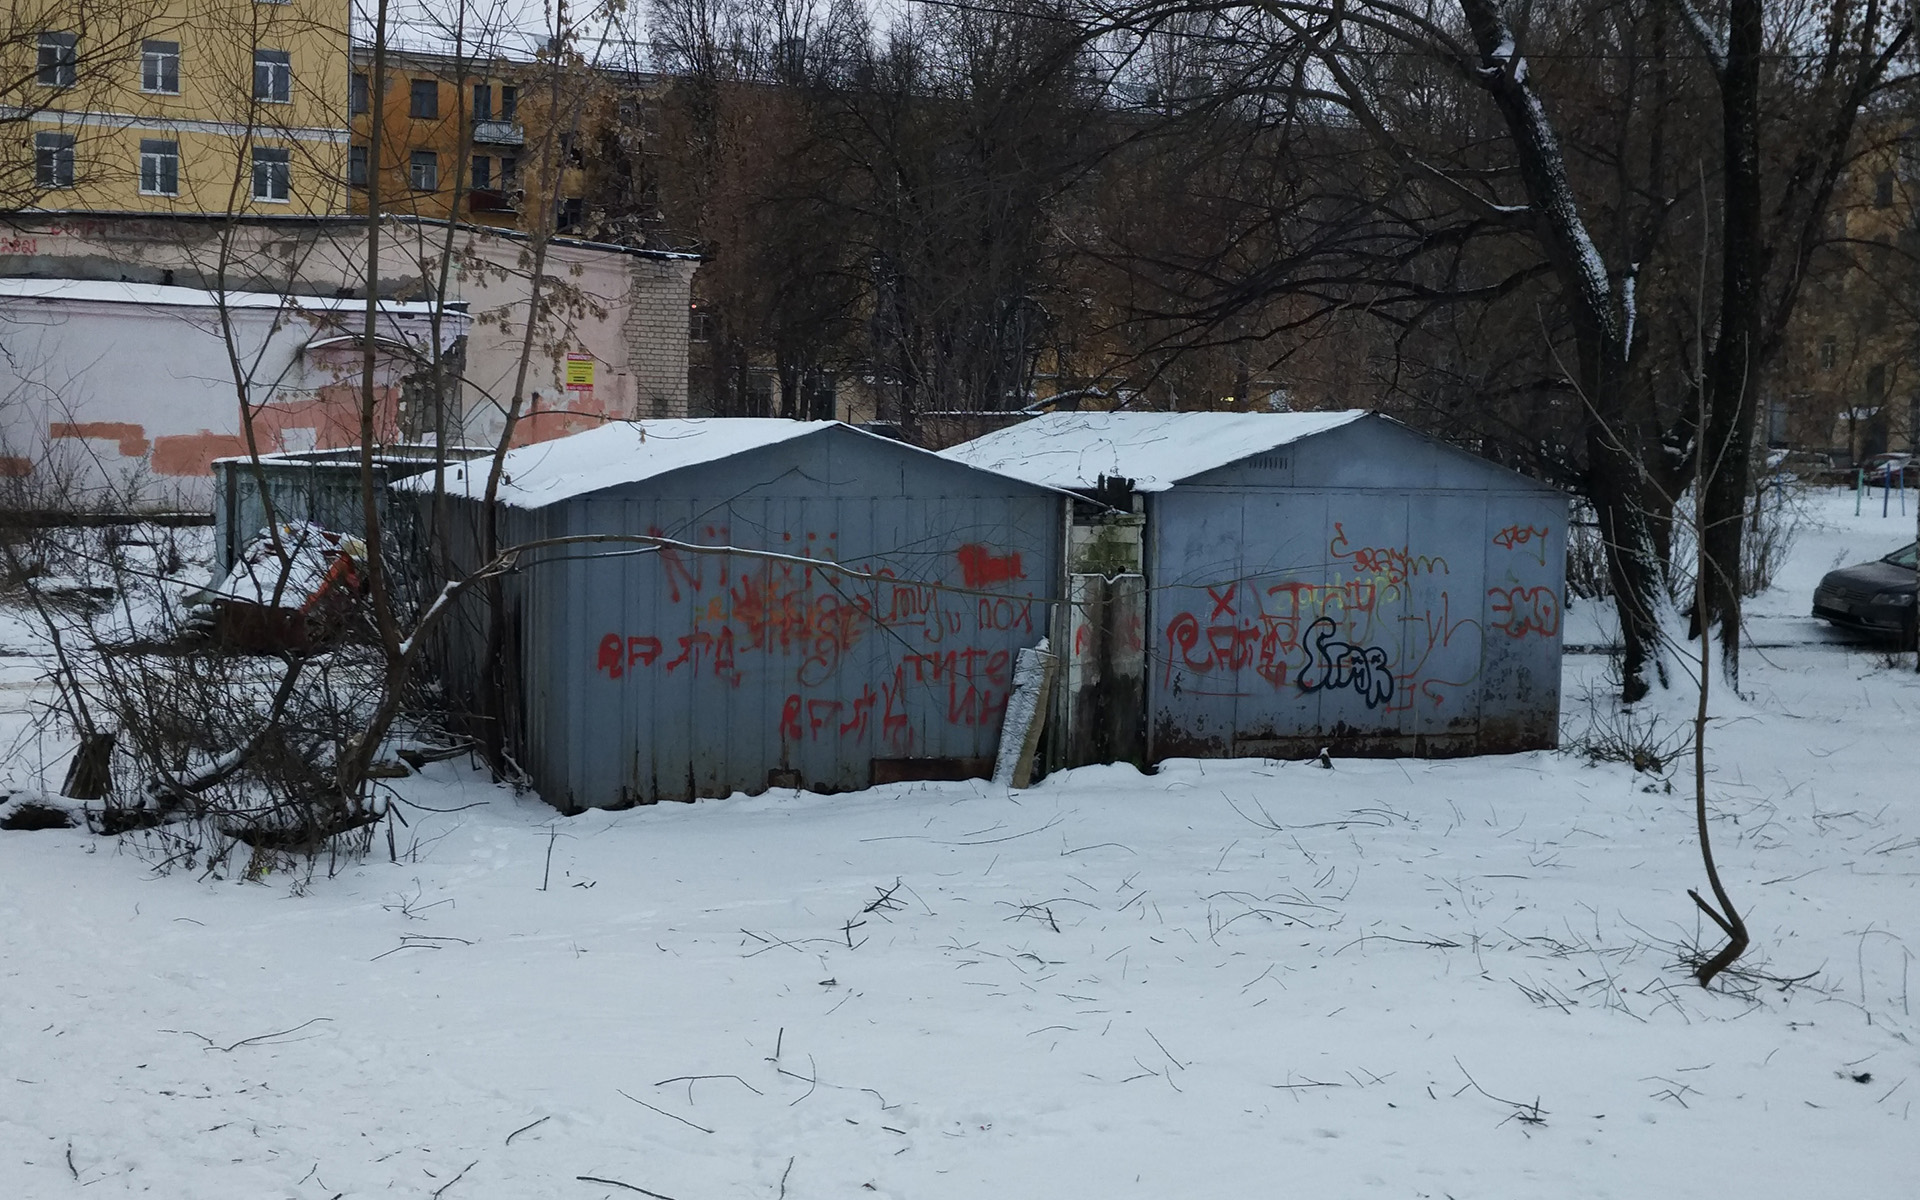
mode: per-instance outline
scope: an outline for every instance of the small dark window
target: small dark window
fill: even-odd
[[[518,186],[518,161],[516,156],[502,156],[499,161],[499,189],[506,191],[512,191]]]
[[[563,199],[558,204],[556,210],[556,230],[561,231],[575,230],[582,223],[584,212],[584,200],[576,197]]]
[[[748,397],[751,411],[763,415],[774,412],[775,380],[771,372],[755,371],[750,374],[748,381]]]
[[[291,153],[288,149],[257,148],[252,151],[252,195],[255,200],[271,202],[286,202],[290,200]]]
[[[56,87],[71,87],[77,83],[77,34],[62,32],[45,32],[38,35],[37,81],[41,86]]]
[[[493,119],[493,87],[489,84],[475,84],[472,89],[472,118],[477,121],[489,121]]]
[[[1773,446],[1784,446],[1789,440],[1791,421],[1791,409],[1789,401],[1784,397],[1771,397],[1768,402],[1767,423],[1767,435],[1769,444]]]
[[[368,184],[368,146],[350,146],[348,151],[347,180],[349,186],[363,188]]]
[[[471,189],[480,191],[489,190],[493,187],[493,162],[490,156],[478,155],[471,160]]]
[[[437,153],[429,150],[416,150],[411,153],[409,167],[409,183],[414,190],[430,192],[438,190],[438,176]]]
[[[517,87],[512,85],[504,85],[499,88],[500,94],[499,119],[506,122],[514,122],[517,118]]]
[[[74,186],[75,166],[75,139],[73,135],[56,133],[36,133],[34,137],[36,184],[43,188],[68,188]]]
[[[140,193],[148,195],[177,196],[179,188],[179,150],[177,141],[142,139],[140,143]]]
[[[172,94],[179,94],[179,46],[178,42],[147,40],[142,43],[142,88],[145,92]]]
[[[427,79],[415,79],[411,81],[409,116],[415,119],[436,119],[439,115],[439,85],[437,80]]]
[[[254,54],[254,88],[253,95],[256,100],[271,103],[290,103],[292,74],[289,52],[270,50],[256,50]]]
[[[1838,360],[1838,346],[1836,337],[1829,336],[1822,339],[1818,351],[1818,369],[1823,372],[1830,372],[1836,369]]]
[[[349,87],[349,111],[352,116],[370,112],[370,100],[369,79],[365,73],[355,72],[350,76]]]
[[[1885,399],[1887,370],[1886,365],[1878,363],[1869,368],[1865,383],[1866,398],[1873,403]]]
[[[1875,206],[1879,208],[1891,207],[1894,201],[1894,175],[1890,172],[1883,172],[1877,177],[1875,185]]]
[[[689,342],[704,343],[710,341],[712,336],[712,314],[706,310],[696,306],[690,309],[689,324]]]

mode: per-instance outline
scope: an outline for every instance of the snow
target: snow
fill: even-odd
[[[199,602],[222,600],[301,611],[326,587],[340,569],[343,555],[351,564],[365,562],[366,544],[358,537],[337,534],[309,522],[290,522],[279,525],[277,544],[274,535],[263,528],[249,544],[226,576],[194,595]]]
[[[619,485],[643,481],[686,468],[715,462],[733,455],[803,437],[836,424],[830,421],[798,421],[775,418],[703,418],[617,421],[587,431],[510,450],[503,457],[499,500],[514,507],[535,508]],[[447,494],[483,499],[492,462],[490,458],[467,465],[450,465],[444,473]],[[395,482],[394,487],[409,490],[432,490],[431,476]]]
[[[611,1179],[669,1197],[1287,1196],[1565,1197],[1910,1195],[1920,1165],[1912,960],[1920,925],[1920,811],[1908,802],[1920,679],[1874,650],[1829,642],[1804,612],[1810,578],[1910,539],[1913,523],[1819,493],[1779,586],[1755,607],[1778,616],[1788,644],[1746,658],[1747,700],[1719,698],[1709,748],[1717,853],[1756,938],[1752,966],[1803,984],[1703,993],[1675,962],[1674,943],[1706,937],[1684,889],[1701,886],[1683,759],[1665,780],[1568,751],[1460,760],[1173,761],[1152,777],[1118,765],[1057,774],[1020,793],[981,782],[902,784],[834,797],[788,792],[566,817],[453,761],[398,782],[397,856],[249,882],[154,866],[142,843],[64,831],[0,834],[0,1194],[273,1197],[621,1197]],[[0,791],[59,780],[58,735],[25,733],[18,697],[38,660],[0,658]],[[1604,657],[1567,659],[1568,734],[1606,717]]]
[[[646,481],[679,470],[716,463],[737,454],[806,437],[831,428],[880,441],[911,455],[930,453],[835,421],[802,421],[777,418],[688,418],[617,421],[583,432],[510,450],[504,457],[499,501],[512,506],[533,509],[616,486]],[[475,499],[484,498],[491,458],[466,465],[450,465],[444,473],[447,494]],[[426,492],[434,487],[431,474],[395,482],[396,488]]]
[[[0,278],[0,300],[36,300],[133,304],[151,307],[231,308],[236,309],[290,309],[332,313],[347,311],[365,314],[365,301],[359,299],[263,293],[232,290],[223,292],[197,288],[118,281],[60,279]],[[381,301],[377,307],[383,315],[431,317],[439,306],[432,302]],[[442,315],[464,321],[464,315],[450,310]]]
[[[1034,483],[1069,489],[1093,489],[1103,475],[1132,479],[1137,492],[1163,492],[1182,480],[1344,425],[1367,415],[1363,409],[1329,412],[1251,413],[1197,413],[1072,412],[1043,415],[942,451],[945,456],[974,467],[993,470]]]

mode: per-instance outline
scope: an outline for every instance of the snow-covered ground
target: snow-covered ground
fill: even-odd
[[[1172,762],[1151,778],[1118,766],[1073,771],[1016,794],[981,783],[900,785],[833,797],[782,793],[565,818],[454,763],[400,785],[412,807],[397,850],[327,876],[248,883],[153,871],[131,848],[73,831],[0,834],[0,1198],[130,1194],[193,1197],[664,1197],[1452,1196],[1457,1197],[1911,1196],[1920,1185],[1914,950],[1920,949],[1920,808],[1912,798],[1920,681],[1877,651],[1836,643],[1800,614],[1821,571],[1896,548],[1912,526],[1824,495],[1775,591],[1755,605],[1789,646],[1748,655],[1749,699],[1724,702],[1710,742],[1720,862],[1755,934],[1754,970],[1805,981],[1703,993],[1676,962],[1676,944],[1709,939],[1684,891],[1701,885],[1684,770],[1662,783],[1570,751],[1457,761]],[[22,730],[33,659],[0,659],[0,788],[60,767],[60,746]],[[1603,656],[1567,659],[1567,726],[1579,733],[1606,685]]]

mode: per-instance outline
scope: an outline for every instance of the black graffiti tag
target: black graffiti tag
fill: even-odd
[[[1392,672],[1388,669],[1386,652],[1378,647],[1361,647],[1335,639],[1336,625],[1330,617],[1320,617],[1311,624],[1300,644],[1306,659],[1296,674],[1298,687],[1303,693],[1350,688],[1358,693],[1369,709],[1375,709],[1392,698],[1394,684]]]

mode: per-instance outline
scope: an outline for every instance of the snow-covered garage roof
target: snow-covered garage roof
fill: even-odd
[[[1301,413],[1220,413],[1068,412],[1043,415],[942,451],[945,456],[973,467],[995,471],[1038,484],[1069,489],[1092,489],[1103,476],[1131,479],[1137,492],[1163,492],[1182,480],[1353,422],[1368,414],[1363,410]]]
[[[503,458],[503,481],[498,494],[500,502],[523,508],[536,508],[611,487],[651,479],[673,471],[714,462],[745,452],[807,436],[838,424],[831,421],[800,421],[772,418],[641,419],[610,423],[595,429],[510,450]],[[449,466],[445,474],[447,493],[474,499],[484,498],[491,459],[478,459],[470,464]],[[395,486],[409,490],[431,490],[433,477],[429,474],[398,482]]]

